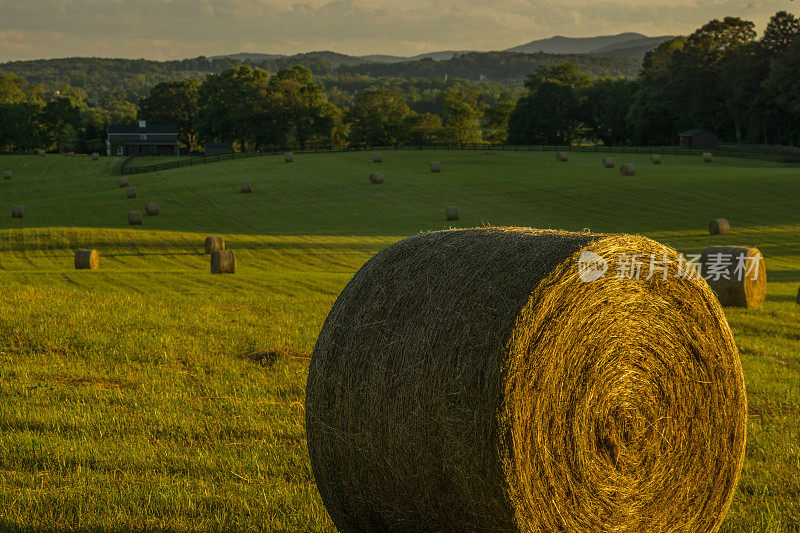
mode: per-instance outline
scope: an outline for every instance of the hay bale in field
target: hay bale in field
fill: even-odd
[[[382,154],[380,153],[377,153],[373,154],[373,163],[382,163]]]
[[[218,236],[210,236],[205,239],[205,253],[208,254],[218,250],[225,250],[225,243],[223,238]]]
[[[757,248],[729,246],[711,246],[702,251],[700,262],[703,276],[723,306],[754,308],[760,307],[765,303],[767,278],[764,258]]]
[[[798,292],[796,302],[799,306],[800,304],[800,289],[798,289]]]
[[[124,176],[120,176],[122,177],[118,177],[118,186],[121,188],[128,187],[129,185],[129,181],[128,177]]]
[[[294,161],[294,156],[293,152],[288,152],[284,154],[284,159],[285,163],[293,163]]]
[[[137,198],[138,198],[138,194],[137,190],[135,186],[131,187],[128,187],[126,191],[126,198],[130,199]]]
[[[724,218],[720,218],[709,221],[709,235],[727,235],[730,231],[730,225],[728,220]]]
[[[96,270],[99,266],[99,253],[95,250],[79,250],[75,252],[74,259],[74,263],[75,269],[85,269]]]
[[[235,273],[237,261],[234,252],[229,250],[216,250],[211,253],[211,273],[214,274],[228,273],[232,274]]]
[[[242,181],[240,185],[240,189],[241,193],[252,193],[253,191],[253,186],[252,181],[247,180],[249,181]]]
[[[373,184],[383,184],[384,182],[384,178],[382,173],[380,172],[374,172],[370,174],[370,182]]]
[[[655,154],[651,155],[651,163],[654,164],[661,164],[662,162],[662,158],[660,154]]]
[[[12,218],[23,218],[24,214],[24,205],[14,204],[11,207],[11,214]]]
[[[6,170],[3,172],[3,176],[4,180],[11,180],[12,178],[12,171],[10,170]]]
[[[42,157],[46,156],[46,151],[42,149],[40,149],[37,151],[37,155]]]
[[[142,212],[140,211],[128,211],[128,221],[129,225],[142,225],[143,221]]]
[[[146,215],[151,216],[155,216],[159,215],[159,204],[156,202],[147,202],[145,208],[146,206]]]
[[[320,333],[310,364],[306,392],[307,441],[314,477],[329,515],[339,530],[478,531],[712,531],[719,526],[735,492],[743,460],[747,412],[744,382],[734,339],[715,296],[702,279],[677,276],[678,253],[644,237],[508,228],[484,228],[430,233],[410,237],[379,253],[364,265],[339,295]],[[670,259],[668,276],[617,277],[620,254]]]
[[[631,164],[625,164],[620,167],[620,171],[621,175],[626,176],[634,176],[636,173],[635,165]]]
[[[447,221],[455,221],[459,220],[459,211],[457,206],[446,206],[445,211]]]
[[[566,152],[561,151],[556,153],[556,161],[559,162],[567,162],[568,160],[568,156],[567,152]]]
[[[441,171],[441,163],[438,161],[431,161],[430,164],[430,172],[433,173],[440,173]]]
[[[93,161],[99,161],[100,157],[100,154],[97,152],[93,152],[91,155],[92,162]]]
[[[615,166],[615,159],[612,157],[606,157],[602,159],[602,164],[604,168],[614,168]]]
[[[712,154],[707,152],[702,155],[702,158],[703,162],[707,162],[708,163],[712,162],[713,158]]]

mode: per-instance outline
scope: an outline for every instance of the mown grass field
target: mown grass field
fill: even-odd
[[[742,356],[750,406],[747,455],[739,490],[723,531],[800,531],[800,307],[794,302],[800,282],[800,168],[732,158],[704,165],[698,157],[665,156],[662,166],[651,166],[647,155],[616,156],[617,163],[635,162],[639,174],[632,179],[600,165],[601,154],[571,154],[568,164],[556,163],[552,153],[390,151],[382,164],[372,164],[370,153],[298,154],[293,165],[271,156],[130,176],[141,197],[129,200],[117,185],[118,159],[0,156],[0,170],[13,170],[13,180],[0,182],[0,487],[0,530],[92,531],[159,530],[331,530],[308,463],[303,426],[304,386],[309,355],[329,307],[354,272],[374,253],[404,236],[445,227],[444,206],[459,205],[462,227],[493,224],[645,234],[691,254],[712,243],[757,245],[766,256],[769,278],[767,306],[759,310],[726,310]],[[212,276],[202,246],[206,234],[221,234],[236,253],[240,267],[234,276]],[[101,269],[94,272],[73,270],[73,250],[90,247],[101,251]],[[143,210],[146,201],[158,201],[162,213],[134,229],[127,226],[127,210]],[[707,222],[716,217],[728,217],[734,229],[727,237],[708,237]],[[25,218],[11,219],[10,204],[25,204]],[[370,171],[383,171],[385,184],[369,185]],[[255,193],[239,194],[239,182],[252,179]],[[427,172],[431,159],[442,161],[441,175]]]

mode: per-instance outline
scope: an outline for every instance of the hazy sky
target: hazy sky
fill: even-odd
[[[757,23],[760,32],[773,12],[781,10],[799,12],[791,0],[392,0],[212,0],[0,0],[0,61],[77,56],[171,59],[239,52],[284,53],[330,50],[357,55],[377,53],[404,55],[443,50],[500,50],[552,35],[583,37],[634,31],[650,35],[687,34],[709,20],[730,15],[744,17]]]

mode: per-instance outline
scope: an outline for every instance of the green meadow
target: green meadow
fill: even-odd
[[[285,165],[282,156],[267,156],[128,176],[140,197],[128,200],[117,182],[121,158],[1,156],[0,171],[11,169],[14,177],[0,183],[0,531],[237,530],[328,531],[333,529],[314,484],[304,439],[304,389],[308,362],[317,334],[336,296],[359,267],[375,253],[399,239],[423,231],[488,224],[643,234],[692,254],[711,244],[758,246],[768,261],[768,303],[759,310],[725,309],[742,357],[749,400],[748,444],[741,484],[722,531],[800,531],[800,305],[795,304],[800,281],[800,167],[754,160],[720,158],[707,165],[697,156],[664,156],[662,165],[650,165],[649,155],[616,154],[617,169],[601,168],[602,154],[570,153],[569,163],[556,163],[553,152],[385,151],[382,164],[373,164],[371,153],[295,154],[295,163]],[[206,235],[222,235],[239,260],[236,275],[211,275],[203,246]],[[99,249],[100,270],[78,272],[72,267],[75,249]],[[161,212],[138,227],[127,226],[127,211],[141,210],[148,201],[158,201]],[[709,237],[708,221],[721,216],[731,221],[731,235]],[[444,208],[457,204],[462,219],[446,223]],[[622,163],[635,163],[636,177],[619,176]],[[11,219],[11,204],[25,205],[24,219]],[[383,171],[385,184],[370,185],[369,173]],[[238,192],[242,180],[253,180],[253,194]],[[442,161],[441,174],[428,172],[430,160]]]

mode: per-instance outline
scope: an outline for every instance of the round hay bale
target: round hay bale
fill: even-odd
[[[11,180],[12,178],[12,171],[10,170],[5,170],[3,174],[4,181],[5,180]]]
[[[764,258],[757,248],[730,246],[711,246],[702,251],[700,260],[703,276],[723,306],[732,307],[757,308],[763,306],[766,296],[766,287],[767,277]]]
[[[142,225],[143,221],[142,212],[140,211],[128,211],[128,221],[129,225]]]
[[[602,159],[602,164],[604,168],[614,168],[615,166],[615,159],[612,157],[606,157]]]
[[[384,178],[382,173],[380,172],[374,172],[370,174],[370,182],[373,184],[383,184],[384,182]]]
[[[218,236],[210,236],[205,239],[205,253],[208,254],[218,250],[225,250],[225,243],[223,238]]]
[[[131,187],[128,187],[126,191],[126,198],[131,199],[138,198],[138,194],[137,190],[135,186]]]
[[[678,253],[644,237],[508,228],[482,228],[421,234],[399,242],[369,260],[343,290],[329,314],[313,350],[306,390],[307,441],[314,477],[329,515],[339,530],[476,531],[712,531],[719,526],[735,492],[743,460],[747,410],[742,370],[734,340],[718,302],[702,278],[679,276],[676,265],[666,275],[633,279],[616,277],[620,254],[644,254],[679,262]],[[593,281],[604,263],[610,273]]]
[[[159,204],[156,202],[147,202],[145,208],[146,206],[146,212],[147,216],[155,216],[159,215]]]
[[[120,176],[122,177],[118,177],[118,186],[121,188],[128,187],[129,185],[129,181],[128,177],[124,176]]]
[[[438,161],[431,161],[430,164],[430,172],[433,173],[440,173],[441,171],[441,163]]]
[[[556,161],[559,162],[567,162],[568,160],[568,156],[567,152],[566,152],[561,151],[556,153]]]
[[[93,161],[99,161],[100,157],[100,154],[97,152],[93,152],[91,155],[92,162]]]
[[[229,250],[216,250],[211,253],[211,273],[214,274],[230,273],[231,274],[235,273],[237,261],[234,252]]]
[[[45,155],[46,157],[46,151],[42,149],[39,149],[37,152],[38,156],[44,157]]]
[[[247,180],[249,181],[242,181],[240,187],[241,193],[252,193],[253,191],[253,186],[252,181]]]
[[[459,220],[459,211],[457,206],[446,206],[445,210],[446,216],[446,221],[455,221]]]
[[[713,158],[712,154],[707,152],[708,153],[704,153],[702,157],[703,162],[711,163],[713,159]]]
[[[651,155],[651,163],[654,164],[661,164],[662,162],[662,156],[659,154],[655,154]]]
[[[631,164],[625,164],[620,167],[620,171],[621,175],[626,176],[634,176],[636,173],[635,165]]]
[[[24,214],[24,205],[15,204],[11,206],[11,214],[12,218],[23,218]]]
[[[294,156],[293,152],[288,152],[284,154],[284,159],[285,163],[293,163],[294,161]]]
[[[720,218],[709,221],[709,235],[727,235],[730,231],[730,225],[728,220],[724,218]]]
[[[96,270],[99,266],[99,253],[95,250],[79,250],[75,252],[74,259],[74,263],[75,269],[85,269]]]
[[[372,159],[373,163],[382,163],[382,154],[380,153],[374,153]]]

